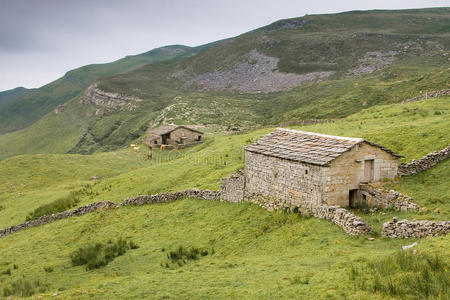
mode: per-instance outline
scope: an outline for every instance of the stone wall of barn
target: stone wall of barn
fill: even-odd
[[[394,178],[397,174],[398,160],[389,153],[377,147],[364,143],[354,147],[332,161],[329,168],[325,168],[326,172],[324,175],[325,179],[324,201],[329,205],[338,205],[344,207],[349,206],[349,191],[359,189],[360,182],[365,182],[364,171],[366,161],[373,160],[373,165],[371,181],[379,181],[385,178]]]
[[[299,206],[304,203],[309,203],[317,205],[322,204],[324,181],[324,167],[317,166],[259,154],[246,151],[245,156],[245,198],[252,198],[261,196],[265,198],[273,198],[281,202],[283,206],[290,207]]]
[[[185,144],[188,144],[195,143],[199,142],[199,136],[200,138],[200,142],[203,138],[203,134],[193,131],[190,130],[186,128],[181,127],[174,130],[170,133],[170,138],[168,141],[169,144],[174,144],[181,143],[181,138],[183,137],[187,138],[183,140]]]

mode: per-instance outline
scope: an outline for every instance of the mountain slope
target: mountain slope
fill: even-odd
[[[17,88],[4,91],[0,92],[0,107],[14,100],[15,99],[20,97],[33,91],[33,89],[27,89],[23,87],[17,87]]]
[[[33,92],[18,98],[13,102],[5,105],[0,108],[0,133],[4,133],[17,130],[25,127],[36,121],[59,105],[63,104],[72,98],[76,96],[90,85],[93,81],[102,77],[124,72],[143,65],[161,61],[173,59],[180,56],[189,55],[196,53],[198,49],[180,45],[176,45],[158,48],[142,54],[133,56],[128,56],[112,63],[88,65],[68,72],[62,77],[55,81],[33,91]]]
[[[426,92],[450,88],[450,43],[449,8],[413,10],[353,12],[324,15],[314,15],[279,21],[228,40],[208,46],[196,55],[185,55],[175,59],[143,66],[129,71],[95,80],[95,84],[66,104],[69,117],[58,120],[50,113],[39,122],[24,130],[0,136],[1,158],[23,153],[59,152],[86,153],[116,149],[140,139],[147,128],[170,122],[203,125],[205,131],[237,131],[294,119],[306,119],[341,118],[375,105],[399,102]],[[44,134],[51,119],[56,128],[72,127],[73,139],[65,142],[48,133]],[[27,141],[29,137],[46,142],[34,143]]]

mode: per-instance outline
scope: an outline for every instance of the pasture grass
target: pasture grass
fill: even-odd
[[[99,211],[18,232],[0,239],[0,270],[10,270],[1,276],[0,289],[4,294],[46,296],[59,292],[58,298],[98,299],[149,298],[161,299],[198,298],[236,298],[265,299],[279,298],[332,299],[378,299],[410,297],[412,292],[423,293],[420,286],[406,289],[401,280],[394,294],[384,287],[389,281],[377,283],[377,290],[363,288],[350,278],[351,266],[360,271],[369,265],[380,266],[404,246],[418,240],[395,240],[379,237],[382,223],[394,216],[407,218],[448,219],[448,160],[425,172],[385,184],[413,197],[417,203],[430,207],[426,212],[408,213],[391,212],[359,213],[376,231],[371,242],[367,236],[352,237],[330,222],[286,212],[270,212],[249,203],[234,204],[215,201],[188,199],[168,203]],[[135,152],[129,148],[114,152],[89,155],[26,155],[0,161],[2,181],[0,220],[3,227],[19,223],[33,210],[80,189],[84,184],[91,183],[93,194],[80,196],[80,206],[95,201],[108,200],[118,203],[132,196],[196,187],[219,189],[219,179],[236,171],[243,166],[242,148],[274,129],[266,128],[242,134],[209,136],[203,144],[179,152],[155,152],[156,161],[145,160],[146,152]],[[334,123],[294,128],[325,133],[368,138],[406,156],[404,162],[444,147],[448,137],[449,97],[406,104],[371,108]],[[116,238],[134,241],[139,248],[116,257],[101,268],[86,270],[86,265],[73,266],[70,255],[77,251]],[[420,239],[416,250],[424,257],[436,257],[445,265],[449,264],[448,236]],[[399,268],[392,268],[392,279],[407,277],[412,272]],[[173,261],[178,267],[164,267],[171,252],[183,259]],[[378,267],[373,267],[367,276],[373,285],[380,271]],[[93,175],[102,177],[95,184],[90,180]],[[186,260],[187,256],[194,257],[196,252],[199,259]],[[208,250],[208,255],[200,256],[203,249]]]

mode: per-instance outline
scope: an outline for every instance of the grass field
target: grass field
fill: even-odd
[[[377,262],[392,264],[393,279],[404,283],[403,278],[421,278],[425,275],[414,266],[429,266],[428,258],[438,254],[439,266],[431,270],[431,278],[448,276],[448,265],[450,261],[448,236],[418,240],[418,256],[404,260],[412,266],[405,271],[388,258],[400,251],[402,245],[410,244],[416,240],[391,240],[378,237],[383,222],[397,216],[401,218],[447,220],[450,210],[448,179],[449,175],[448,160],[425,172],[386,183],[386,188],[393,188],[413,197],[415,202],[430,209],[425,212],[408,213],[376,212],[367,214],[357,211],[375,230],[373,242],[364,237],[350,237],[331,222],[280,212],[269,212],[249,203],[235,204],[192,199],[179,200],[173,203],[121,208],[109,211],[101,211],[80,217],[62,220],[51,224],[22,231],[0,239],[0,295],[13,291],[17,295],[51,295],[58,293],[54,298],[94,298],[205,299],[230,298],[271,299],[275,298],[324,299],[424,299],[428,288],[436,293],[429,299],[446,299],[449,295],[444,283],[432,282],[422,290],[387,290],[381,288],[377,278],[383,274],[377,266]],[[90,155],[24,155],[0,161],[1,175],[0,228],[23,222],[28,214],[41,205],[50,203],[90,183],[93,193],[82,197],[79,205],[102,200],[118,203],[130,196],[180,190],[191,187],[218,189],[220,178],[229,175],[243,166],[242,147],[274,129],[265,128],[243,134],[229,135],[209,135],[203,144],[180,151],[155,151],[152,162],[145,159],[146,151],[135,152],[129,148],[117,151]],[[449,139],[450,100],[446,97],[401,105],[397,104],[372,107],[331,124],[295,127],[302,130],[366,138],[403,154],[405,162],[446,146]],[[115,258],[104,267],[87,271],[84,266],[72,266],[70,255],[79,248],[99,243],[105,244],[120,238],[135,242],[139,247]],[[167,269],[167,254],[180,246],[207,249],[209,253],[179,266],[171,264]],[[351,276],[356,270],[370,268],[363,284]],[[96,183],[90,180],[95,174],[102,179]]]

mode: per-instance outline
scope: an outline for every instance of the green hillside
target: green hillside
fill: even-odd
[[[17,99],[12,104],[4,105],[0,108],[0,133],[4,133],[17,130],[25,127],[33,123],[41,118],[47,113],[51,111],[58,105],[63,104],[83,91],[93,82],[101,77],[108,76],[124,72],[146,64],[150,64],[155,62],[173,59],[180,56],[189,55],[196,53],[198,49],[180,45],[176,45],[158,48],[142,54],[132,56],[128,56],[111,63],[101,64],[94,64],[85,66],[68,72],[62,77]]]
[[[20,97],[33,91],[33,89],[27,89],[23,87],[17,87],[17,88],[4,91],[0,92],[0,107],[7,104],[15,99]]]
[[[447,278],[449,269],[448,236],[420,239],[416,248],[420,255],[414,256],[411,251],[397,255],[403,245],[410,244],[416,240],[392,240],[379,237],[381,225],[396,216],[401,218],[447,220],[450,213],[450,201],[448,190],[449,164],[448,160],[425,172],[385,184],[413,197],[415,202],[428,207],[426,212],[374,212],[367,214],[356,211],[376,230],[373,242],[364,237],[350,237],[340,228],[327,221],[286,213],[270,212],[249,203],[236,204],[192,199],[181,200],[173,203],[121,208],[110,211],[102,211],[22,231],[0,239],[0,294],[47,296],[58,294],[53,298],[115,298],[153,298],[157,299],[202,298],[208,299],[235,298],[259,299],[264,298],[291,299],[300,295],[307,299],[446,299],[449,295]],[[145,159],[146,152],[125,148],[118,151],[88,155],[64,154],[23,155],[0,161],[0,206],[0,228],[23,222],[28,214],[43,204],[48,204],[90,184],[90,193],[81,196],[78,206],[104,199],[118,203],[129,197],[141,194],[180,190],[193,187],[218,189],[220,177],[229,175],[243,166],[242,147],[274,129],[267,128],[242,134],[227,135],[219,134],[209,135],[203,144],[180,151],[156,151],[152,162]],[[420,157],[425,153],[445,147],[449,139],[450,97],[403,104],[374,106],[330,124],[295,127],[302,130],[356,137],[363,137],[399,152],[405,156],[403,162]],[[86,270],[84,266],[72,266],[70,255],[79,248],[98,243],[109,246],[108,241],[116,242],[120,237],[137,244],[139,248],[131,249],[99,269]],[[179,246],[189,249],[194,247],[208,251],[205,255],[179,264],[167,258],[167,253],[177,250]],[[377,275],[395,283],[395,289],[389,289]],[[380,265],[388,267],[389,273],[383,274]],[[421,285],[410,285],[408,280],[417,280]],[[91,181],[93,175],[102,177],[100,181]],[[359,270],[366,270],[362,278]],[[431,185],[438,187],[429,191]]]

